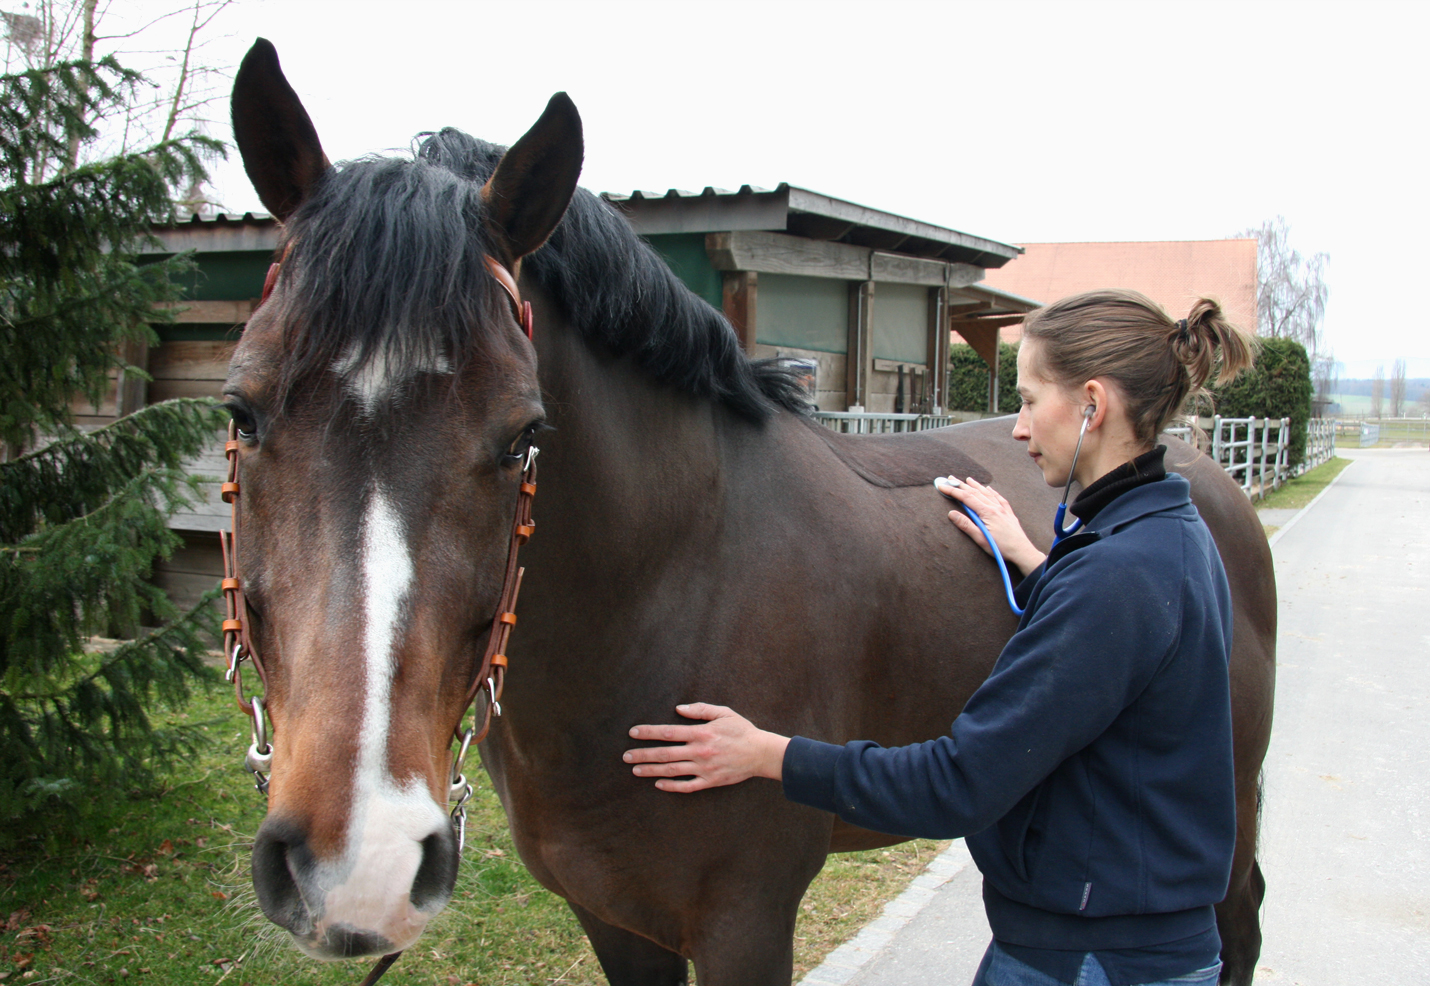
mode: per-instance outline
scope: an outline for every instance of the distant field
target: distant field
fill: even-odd
[[[1341,414],[1360,417],[1371,414],[1371,399],[1368,395],[1352,394],[1332,394],[1332,399],[1341,405]],[[1425,413],[1423,406],[1417,401],[1408,401],[1401,411],[1403,417],[1419,417]],[[1382,412],[1388,416],[1390,412],[1389,400],[1385,399],[1382,403]]]

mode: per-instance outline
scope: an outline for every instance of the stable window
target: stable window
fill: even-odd
[[[871,342],[873,358],[909,364],[924,364],[927,360],[929,290],[926,286],[880,282],[875,285],[873,304]]]
[[[848,344],[848,288],[846,282],[837,279],[762,273],[758,276],[757,314],[757,342],[772,346],[844,354]]]

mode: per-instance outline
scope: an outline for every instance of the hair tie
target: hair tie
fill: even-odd
[[[1187,318],[1182,318],[1175,324],[1180,337],[1185,338],[1189,335],[1189,324]]]

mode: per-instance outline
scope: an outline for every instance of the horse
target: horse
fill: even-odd
[[[631,724],[676,721],[674,705],[694,700],[733,705],[762,727],[837,742],[913,743],[941,733],[985,677],[1015,626],[991,561],[949,523],[931,478],[952,472],[996,484],[1045,550],[1055,498],[1001,419],[900,436],[839,436],[813,421],[792,371],[777,361],[750,361],[725,317],[690,292],[611,207],[576,185],[584,152],[579,114],[562,93],[509,151],[450,129],[426,135],[413,155],[330,163],[270,44],[260,38],[242,62],[231,100],[236,142],[261,201],[284,224],[280,268],[235,351],[223,394],[234,419],[246,633],[264,664],[272,740],[268,811],[253,844],[253,881],[262,910],[312,956],[334,958],[396,951],[411,944],[451,895],[459,853],[447,810],[453,743],[474,692],[494,715],[480,753],[529,872],[569,903],[611,984],[684,984],[692,962],[703,986],[790,983],[796,907],[829,853],[897,844],[902,836],[860,830],[787,799],[764,779],[683,797],[632,777],[621,756]],[[1218,909],[1226,982],[1249,983],[1259,951],[1258,776],[1270,733],[1276,611],[1271,556],[1257,518],[1237,485],[1196,449],[1169,438],[1168,464],[1186,476],[1225,562],[1235,604],[1234,699],[1238,837],[1231,887]],[[483,681],[506,597],[512,537],[535,443],[541,447],[539,530],[522,552],[526,576],[504,690]]]

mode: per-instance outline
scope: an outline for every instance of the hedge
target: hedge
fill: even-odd
[[[1223,387],[1212,388],[1216,413],[1226,417],[1250,417],[1289,418],[1291,425],[1289,460],[1291,465],[1299,465],[1304,458],[1313,389],[1310,361],[1304,347],[1298,342],[1283,338],[1263,338],[1254,366]]]
[[[986,411],[988,398],[988,365],[969,344],[960,343],[950,346],[949,359],[950,365],[947,406],[952,410],[975,411]],[[1018,345],[999,342],[999,412],[1015,413],[1019,410],[1020,400],[1016,390]]]

